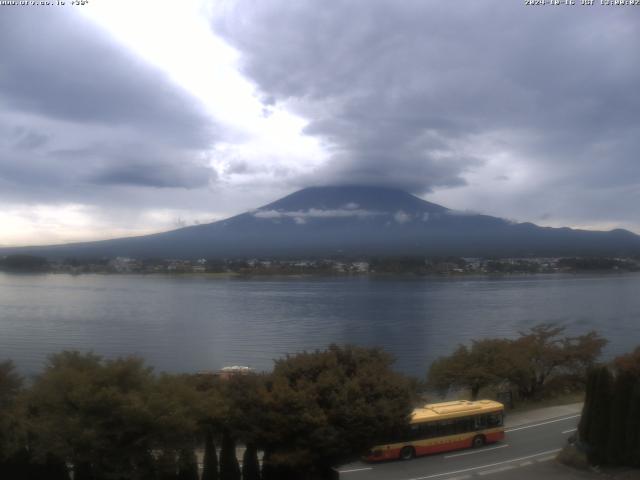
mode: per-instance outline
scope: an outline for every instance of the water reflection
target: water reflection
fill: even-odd
[[[384,347],[396,356],[398,369],[423,376],[430,360],[450,352],[457,344],[484,337],[513,336],[538,322],[553,321],[567,326],[569,333],[582,333],[595,328],[610,340],[607,355],[631,349],[640,339],[640,274],[589,276],[531,276],[496,278],[284,278],[248,279],[156,276],[59,275],[17,276],[0,274],[0,358],[12,358],[24,373],[38,372],[48,354],[67,348],[90,350],[108,356],[140,354],[159,370],[186,371],[217,368],[231,364],[247,364],[259,369],[270,369],[273,359],[292,352],[322,348],[332,342]]]

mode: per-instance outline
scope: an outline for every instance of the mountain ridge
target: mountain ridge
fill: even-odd
[[[0,249],[0,254],[27,253],[53,258],[68,257],[197,258],[266,257],[300,257],[422,255],[426,256],[447,255],[482,257],[596,255],[640,255],[640,236],[627,230],[593,231],[539,226],[529,222],[517,223],[493,216],[456,211],[421,199],[401,190],[386,187],[352,186],[309,187],[295,192],[256,209],[219,221],[148,235],[90,242]]]

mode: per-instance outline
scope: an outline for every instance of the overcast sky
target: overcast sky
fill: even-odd
[[[134,235],[216,220],[260,206],[305,186],[329,184],[393,185],[450,208],[475,211],[544,225],[602,229],[621,227],[640,233],[640,63],[640,6],[526,6],[523,1],[348,0],[323,2],[298,0],[164,1],[91,0],[86,6],[0,6],[0,245],[41,244]]]

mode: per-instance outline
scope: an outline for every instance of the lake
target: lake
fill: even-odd
[[[248,365],[260,370],[270,370],[274,359],[296,351],[322,349],[332,342],[383,347],[397,357],[397,369],[422,377],[432,359],[448,353],[458,344],[484,337],[513,337],[539,322],[556,322],[566,327],[569,334],[582,334],[594,328],[610,341],[605,352],[606,357],[625,352],[640,344],[640,274],[566,275],[437,278],[373,277],[238,278],[234,277],[111,275],[12,275],[0,273],[0,359],[12,358],[23,374],[39,372],[48,354],[67,349],[91,350],[108,357],[132,354],[140,355],[159,371],[182,372],[216,369],[228,365]]]

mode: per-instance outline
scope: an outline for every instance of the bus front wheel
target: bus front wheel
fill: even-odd
[[[472,446],[473,448],[477,448],[483,446],[485,443],[485,437],[481,435],[478,435],[474,437],[472,441]]]
[[[400,450],[400,459],[405,460],[409,460],[415,457],[415,450],[412,448],[414,447],[406,446]]]

